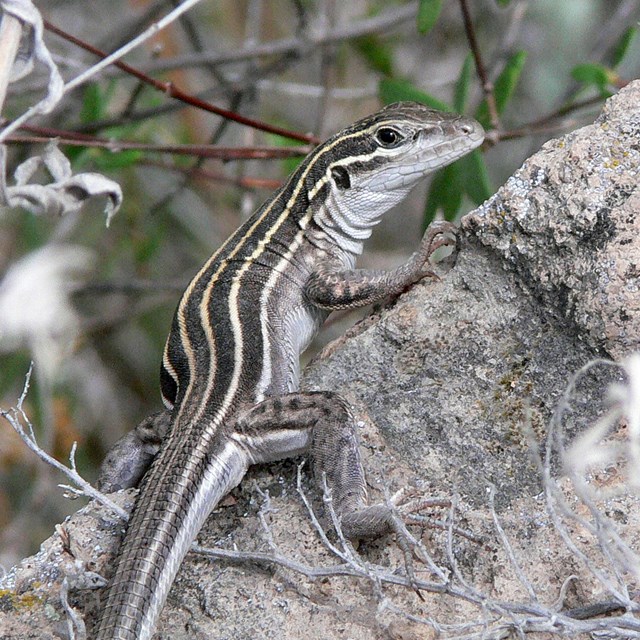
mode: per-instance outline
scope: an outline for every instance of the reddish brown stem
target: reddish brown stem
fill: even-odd
[[[179,167],[164,162],[148,159],[143,159],[139,164],[161,168],[168,171],[178,172],[185,175],[231,184],[242,188],[253,189],[263,189],[271,191],[281,187],[283,182],[279,180],[260,178],[249,176],[235,177],[229,176],[219,172],[212,171],[198,167],[186,168]]]
[[[219,159],[224,161],[246,159],[280,159],[306,155],[310,151],[310,147],[223,147],[207,145],[185,144],[163,145],[124,141],[116,141],[40,127],[24,127],[23,130],[32,131],[37,135],[27,136],[8,136],[7,143],[45,143],[55,139],[62,145],[101,148],[115,152],[126,150],[137,150],[149,152],[168,153],[175,155],[189,155],[212,159]],[[67,137],[67,133],[72,134]]]
[[[253,128],[310,144],[318,144],[319,140],[315,136],[299,133],[246,117],[214,105],[182,91],[171,82],[164,82],[151,77],[132,66],[117,60],[113,65],[171,97],[196,107]],[[66,32],[45,20],[44,25],[47,30],[59,36],[101,58],[106,58],[107,54],[99,49]]]
[[[460,0],[460,5],[466,34],[474,59],[477,72],[481,82],[483,92],[486,100],[492,128],[500,130],[501,126],[496,103],[493,84],[488,77],[486,69],[477,41],[468,5],[467,0]]]

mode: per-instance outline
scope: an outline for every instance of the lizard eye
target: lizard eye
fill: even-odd
[[[403,139],[403,137],[397,130],[390,127],[381,127],[376,133],[376,138],[382,147],[391,148],[396,147]]]

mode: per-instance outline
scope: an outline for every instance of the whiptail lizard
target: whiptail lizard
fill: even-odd
[[[166,410],[149,418],[117,444],[106,462],[100,484],[104,491],[134,485],[146,471],[119,555],[95,635],[98,640],[150,639],[179,566],[205,520],[221,498],[240,482],[250,465],[310,452],[317,478],[325,475],[344,534],[351,537],[377,536],[391,529],[391,515],[387,505],[367,505],[364,474],[360,460],[353,414],[348,404],[335,392],[299,392],[299,357],[331,310],[359,307],[396,294],[430,272],[429,257],[454,227],[446,222],[430,226],[419,248],[406,263],[391,271],[355,270],[355,260],[382,215],[401,200],[420,179],[480,146],[485,133],[475,120],[432,110],[417,103],[397,103],[353,124],[312,150],[280,191],[267,200],[200,269],[181,298],[165,348],[161,371],[161,391]]]

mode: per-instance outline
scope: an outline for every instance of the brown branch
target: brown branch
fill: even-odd
[[[26,126],[22,128],[33,131],[37,135],[25,136],[9,136],[6,141],[13,144],[32,143],[46,143],[55,138],[61,145],[100,148],[114,152],[119,152],[127,150],[137,150],[146,152],[169,153],[176,155],[187,155],[226,161],[245,159],[257,160],[264,159],[280,159],[303,156],[310,152],[310,147],[225,147],[208,145],[188,144],[176,144],[166,145],[128,141],[112,140],[48,128]]]
[[[605,98],[599,95],[566,105],[540,118],[513,129],[503,130],[494,132],[494,142],[502,141],[543,134],[553,134],[564,131],[569,128],[574,128],[586,123],[574,117],[568,118],[571,113],[594,106],[600,106]]]
[[[319,141],[315,136],[299,133],[244,116],[211,104],[183,91],[170,82],[164,82],[151,77],[132,66],[120,61],[112,63],[118,68],[171,97],[203,110],[247,126],[270,133],[316,145]],[[97,48],[68,33],[45,20],[44,23],[47,30],[61,37],[103,59],[109,55]]]
[[[460,6],[462,14],[465,31],[474,59],[477,72],[480,79],[482,88],[488,108],[491,124],[494,129],[501,130],[501,126],[494,93],[494,87],[488,76],[486,69],[476,37],[475,32],[468,5],[467,0],[460,0]]]
[[[246,176],[237,177],[229,176],[223,173],[213,171],[199,167],[181,167],[155,160],[142,159],[139,164],[161,168],[169,171],[182,173],[184,175],[216,181],[247,189],[262,189],[272,191],[281,187],[284,183],[279,180]]]

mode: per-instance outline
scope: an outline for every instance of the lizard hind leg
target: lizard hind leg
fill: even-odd
[[[351,405],[339,394],[328,391],[301,391],[265,399],[240,417],[233,429],[233,437],[247,452],[252,464],[268,462],[310,451],[315,480],[322,491],[325,482],[331,493],[331,503],[345,536],[349,538],[377,537],[395,529],[391,509],[385,504],[369,505],[367,501],[366,481],[357,438],[357,421]]]
[[[171,412],[165,410],[151,415],[144,419],[133,429],[120,438],[109,451],[101,466],[97,484],[98,489],[104,493],[108,493],[137,486],[156,456],[170,425],[171,419]]]

